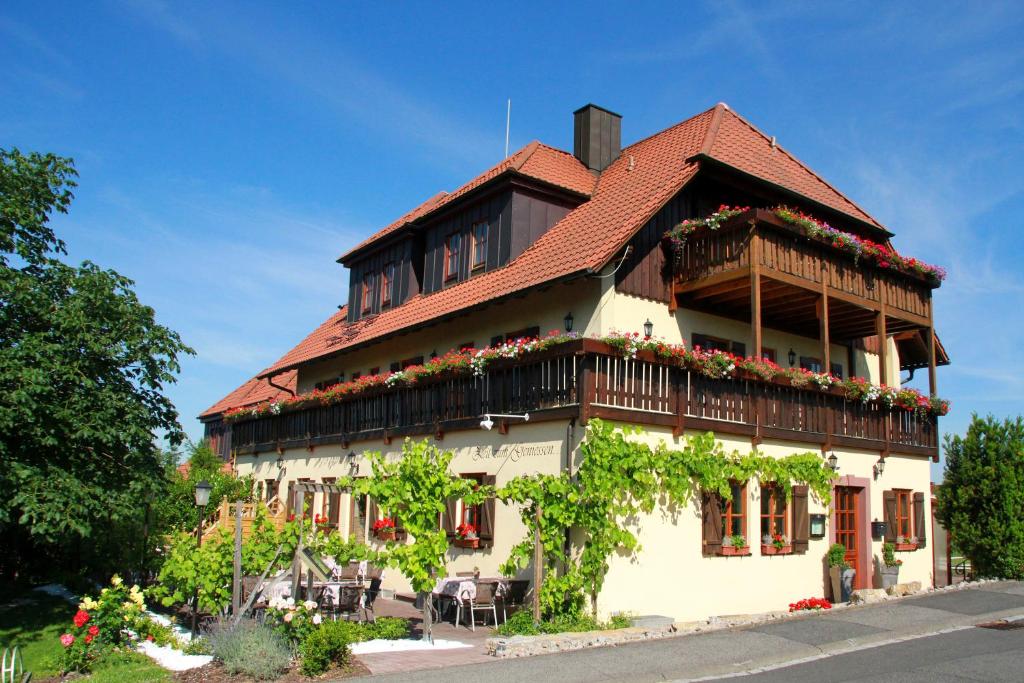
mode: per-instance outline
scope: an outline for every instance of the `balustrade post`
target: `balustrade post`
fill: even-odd
[[[578,400],[580,407],[580,419],[581,425],[586,426],[592,413],[592,403],[595,397],[596,389],[596,376],[595,363],[596,357],[592,354],[582,354],[579,366],[579,377],[577,381]]]

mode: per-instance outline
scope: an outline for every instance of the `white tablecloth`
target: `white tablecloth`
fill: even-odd
[[[434,596],[446,596],[461,599],[475,600],[478,582],[497,584],[496,594],[500,595],[504,593],[506,586],[505,580],[500,578],[481,578],[475,581],[470,577],[446,577],[437,580],[433,592]]]

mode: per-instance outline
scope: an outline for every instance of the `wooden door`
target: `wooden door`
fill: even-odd
[[[860,527],[858,516],[858,505],[861,489],[852,487],[836,487],[834,501],[834,525],[836,537],[836,543],[842,544],[846,549],[845,558],[848,564],[856,570],[855,587],[861,586],[864,579],[859,550],[861,538],[863,531]]]

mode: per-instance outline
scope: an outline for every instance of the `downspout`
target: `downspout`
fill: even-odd
[[[296,396],[295,392],[291,389],[287,387],[279,385],[273,383],[271,375],[266,378],[267,383],[272,387],[282,391],[286,392],[293,397]]]

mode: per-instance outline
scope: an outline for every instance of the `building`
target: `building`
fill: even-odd
[[[200,416],[220,453],[260,482],[261,496],[286,498],[296,480],[330,481],[353,472],[368,474],[365,451],[400,452],[403,437],[430,438],[454,453],[455,473],[500,485],[520,474],[574,468],[587,421],[595,417],[642,426],[650,443],[678,444],[689,434],[711,430],[727,448],[779,456],[811,450],[834,458],[841,475],[830,510],[806,497],[776,500],[752,482],[719,512],[724,524],[703,525],[699,509],[671,516],[661,509],[639,523],[643,549],[635,559],[614,558],[600,601],[600,610],[666,614],[682,619],[774,609],[823,591],[823,556],[832,539],[845,543],[860,587],[872,586],[882,541],[871,538],[871,521],[887,520],[890,538],[904,537],[902,580],[932,581],[925,520],[930,518],[929,461],[938,457],[937,418],[926,397],[891,405],[865,389],[861,400],[836,386],[765,380],[742,370],[715,377],[677,367],[646,351],[630,359],[599,339],[615,332],[645,332],[667,342],[767,359],[783,367],[900,387],[901,371],[927,370],[934,397],[937,365],[949,362],[933,331],[932,295],[943,273],[889,249],[892,232],[723,103],[622,149],[619,115],[590,104],[575,112],[573,153],[533,142],[453,192],[436,194],[338,259],[350,271],[349,301],[288,353]],[[479,509],[456,507],[440,521],[450,530],[463,519],[480,522],[481,548],[453,548],[451,568],[493,574],[525,532],[517,511],[492,501]],[[577,332],[582,337],[539,352],[492,362],[484,372],[435,372],[414,383],[397,380],[455,349],[495,347],[511,340],[544,336],[549,330]],[[341,532],[369,539],[376,506],[353,496],[317,494],[314,504]],[[769,555],[755,542],[748,556],[723,556],[722,526],[758,540],[764,524],[781,525],[792,538],[792,554]],[[826,514],[827,532],[810,537],[808,520]],[[773,210],[782,204],[815,218],[816,222]],[[524,415],[530,418],[494,417],[495,429],[480,429],[486,415]],[[390,586],[404,589],[402,577],[390,576]],[[721,206],[752,208],[716,214]],[[729,216],[715,223],[700,217]]]

